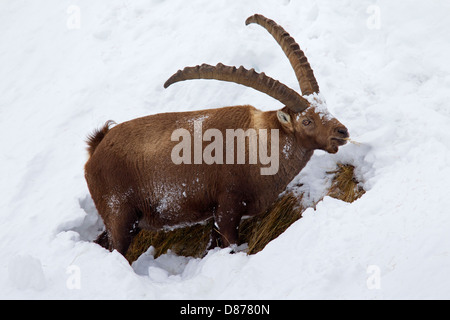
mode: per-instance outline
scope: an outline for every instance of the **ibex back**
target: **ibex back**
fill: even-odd
[[[293,38],[279,25],[261,15],[253,15],[247,19],[246,24],[255,23],[265,28],[276,40],[288,57],[298,79],[302,95],[264,74],[245,69],[226,66],[220,63],[216,66],[204,65],[184,68],[176,73],[164,84],[166,88],[175,82],[193,79],[213,79],[233,82],[250,87],[267,94],[283,103],[284,107],[279,110],[264,112],[248,105],[179,113],[163,113],[136,119],[111,127],[112,122],[107,122],[104,127],[94,132],[88,140],[90,158],[85,167],[85,174],[89,189],[98,211],[104,222],[106,230],[97,238],[96,242],[111,250],[115,249],[124,255],[137,232],[143,228],[153,230],[177,228],[214,219],[220,239],[212,232],[210,248],[218,243],[222,246],[236,245],[238,240],[238,228],[242,217],[258,215],[264,212],[308,162],[316,148],[335,154],[349,137],[347,129],[327,111],[312,70],[303,52]],[[243,133],[247,142],[242,149],[225,138],[230,131]],[[277,160],[275,170],[263,173],[270,164],[260,160],[263,154]],[[195,152],[200,152],[200,158],[195,156]],[[189,134],[192,139],[180,133]],[[207,162],[202,156],[209,156]],[[257,141],[256,146],[250,141]]]

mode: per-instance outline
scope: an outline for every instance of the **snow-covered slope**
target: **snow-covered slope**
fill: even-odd
[[[0,298],[167,298],[253,298],[257,299],[342,298],[380,299],[399,298],[450,298],[450,165],[450,86],[449,1],[287,1],[184,1],[180,0],[28,1],[0,1],[0,195]],[[261,13],[283,25],[296,39],[308,56],[330,111],[349,128],[353,139],[362,145],[347,144],[336,156],[317,152],[299,177],[313,198],[321,195],[328,182],[325,174],[338,161],[354,164],[367,192],[362,198],[351,204],[328,198],[305,212],[304,217],[256,255],[230,254],[228,249],[211,251],[203,260],[166,254],[154,260],[150,250],[131,266],[118,252],[109,252],[91,242],[99,224],[83,175],[83,166],[87,158],[84,140],[88,133],[110,119],[120,122],[158,112],[191,110],[249,103],[263,110],[280,108],[279,102],[251,89],[217,81],[194,81],[163,89],[163,82],[179,68],[200,63],[242,65],[262,71],[294,88],[298,85],[287,59],[272,38],[258,25],[245,26],[244,19],[255,13]]]

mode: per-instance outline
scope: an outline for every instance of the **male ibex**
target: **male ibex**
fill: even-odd
[[[86,180],[97,209],[104,222],[106,230],[97,238],[96,242],[111,250],[115,249],[124,255],[134,237],[141,228],[153,230],[168,229],[199,223],[213,218],[224,247],[237,244],[239,224],[243,216],[253,216],[264,212],[306,164],[316,148],[335,154],[339,146],[344,145],[349,136],[346,127],[328,113],[319,93],[319,88],[307,59],[295,41],[281,26],[257,13],[247,19],[246,24],[255,23],[265,28],[276,40],[288,58],[298,79],[302,95],[264,74],[240,67],[236,68],[220,64],[216,66],[204,65],[184,68],[176,73],[164,84],[165,88],[176,82],[192,79],[213,79],[233,82],[250,87],[269,95],[285,104],[281,110],[264,112],[248,105],[178,113],[162,113],[131,120],[110,128],[111,122],[107,122],[103,128],[93,133],[88,140],[90,158],[85,167]],[[231,163],[192,161],[191,155],[182,154],[185,161],[174,163],[173,156],[177,141],[172,134],[181,128],[195,136],[196,124],[200,123],[205,134],[210,129],[225,136],[227,130],[233,129],[256,134],[256,138],[263,138],[261,132],[268,133],[279,141],[269,139],[265,145],[260,145],[279,155],[279,164],[274,174],[261,174],[261,169],[268,163],[233,163],[237,148],[216,145],[215,152],[224,154],[230,150],[235,150],[231,157]],[[245,155],[249,159],[255,150],[246,144]],[[204,141],[213,141],[210,137],[202,139],[200,149],[208,145]],[[192,149],[190,139],[187,148],[183,153]],[[273,150],[274,141],[278,143],[278,148]]]

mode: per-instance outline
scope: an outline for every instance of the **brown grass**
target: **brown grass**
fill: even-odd
[[[242,221],[240,227],[240,243],[248,243],[247,254],[254,254],[262,250],[269,242],[277,237],[281,234],[294,222],[301,218],[303,212],[306,208],[302,206],[301,201],[302,195],[299,199],[290,193],[289,193],[282,196],[264,214],[247,219]]]
[[[327,195],[337,199],[351,203],[361,197],[365,192],[365,191],[359,183],[354,176],[354,166],[347,164],[337,164],[337,168],[335,171],[327,172],[329,174],[334,174],[334,179],[333,177],[332,184]]]
[[[131,262],[134,261],[151,246],[155,247],[154,256],[155,258],[167,252],[169,249],[179,255],[185,256],[202,257],[208,245],[213,224],[213,220],[211,219],[204,224],[199,224],[188,227],[176,229],[172,231],[155,231],[141,230],[137,236],[134,239],[127,252],[126,258]]]
[[[291,224],[300,219],[305,209],[302,204],[302,195],[296,197],[291,193],[285,193],[262,215],[242,220],[239,230],[239,243],[248,243],[247,254],[254,254],[260,251],[270,242],[286,230]],[[143,230],[135,237],[128,251],[126,256],[130,263],[136,259],[152,245],[155,249],[154,254],[155,258],[162,254],[166,253],[169,249],[178,255],[200,257],[204,255],[208,246],[213,223],[212,219],[205,223],[169,231],[162,231],[154,232]],[[337,170],[326,173],[334,175],[331,187],[326,195],[348,202],[352,202],[361,197],[365,192],[354,176],[354,166],[346,164],[337,164]]]

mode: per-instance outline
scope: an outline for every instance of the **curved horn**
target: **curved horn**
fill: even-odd
[[[193,67],[187,67],[182,70],[179,70],[164,83],[164,89],[176,82],[193,79],[212,79],[233,82],[255,89],[268,95],[281,102],[295,112],[301,112],[309,106],[309,102],[295,91],[276,80],[262,73],[258,73],[253,69],[247,70],[242,66],[238,68],[224,65],[220,63],[215,66],[204,64]]]
[[[299,83],[302,94],[307,95],[319,92],[319,87],[314,75],[313,71],[304,53],[300,48],[294,38],[289,35],[283,28],[274,21],[259,14],[256,14],[247,18],[245,24],[255,23],[265,28],[275,39],[281,47],[288,58],[293,68]]]

